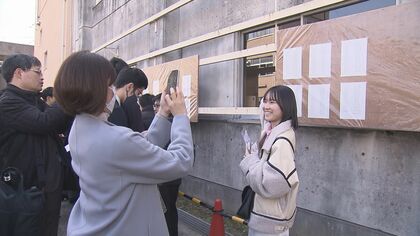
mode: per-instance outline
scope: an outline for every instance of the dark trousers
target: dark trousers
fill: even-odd
[[[59,187],[55,190],[51,192],[44,192],[45,202],[44,209],[42,213],[41,224],[41,236],[57,236],[61,205],[62,195],[62,181],[60,181]]]
[[[165,205],[167,210],[165,213],[165,217],[169,233],[170,236],[178,236],[178,215],[176,205],[176,203],[178,195],[179,188],[181,184],[181,179],[177,179],[177,180],[172,181],[161,184],[158,186],[159,188],[160,193]]]

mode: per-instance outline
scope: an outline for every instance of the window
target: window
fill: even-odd
[[[263,55],[252,56],[245,58],[244,75],[243,106],[248,107],[253,107],[258,106],[260,100],[269,88],[276,85],[275,80],[275,53],[261,54]],[[271,27],[248,33],[244,35],[245,41],[245,49],[249,48],[275,43],[274,26]],[[300,17],[299,19],[295,19],[281,23],[276,26],[279,29],[284,29],[301,25]]]
[[[381,8],[394,5],[396,4],[396,0],[369,0],[363,1],[358,3],[342,7],[326,11],[310,15],[304,17],[304,24],[308,24],[317,22],[325,20],[337,18],[346,16],[363,12],[367,11]]]
[[[249,58],[246,62],[246,66],[249,67],[257,67],[259,68],[272,67],[274,66],[273,59],[273,55],[271,55],[266,57],[262,57],[250,59]]]
[[[296,20],[287,21],[283,23],[278,24],[277,26],[279,30],[286,29],[286,28],[290,28],[294,27],[299,26],[301,25],[301,21],[300,19],[296,19]]]
[[[39,32],[40,32],[39,35],[39,45],[42,45],[43,35],[42,27]]]
[[[274,28],[269,28],[261,30],[253,32],[252,32],[246,35],[247,40],[251,40],[257,38],[266,36],[270,35],[274,33]]]
[[[251,107],[258,106],[259,102],[258,102],[269,88],[278,84],[275,80],[275,53],[267,53],[261,55],[246,57],[244,61],[243,100],[243,107]],[[325,10],[321,12],[313,13],[309,15],[303,16],[303,23],[308,24],[341,17],[384,7],[391,6],[396,4],[396,0],[368,0],[345,6],[338,7],[334,9]],[[275,25],[244,34],[244,49],[275,43],[275,30],[274,26]],[[282,30],[301,25],[301,16],[297,16],[276,25],[278,30]]]
[[[46,51],[45,50],[44,55],[43,65],[42,65],[45,71],[47,69],[48,55],[48,51]]]
[[[267,87],[268,85],[264,82],[267,80],[261,80],[262,75],[271,75],[273,83],[274,81],[274,73],[275,69],[274,60],[274,53],[267,53],[265,54],[247,57],[245,58],[244,73],[244,82],[243,105],[246,107],[253,107],[258,105],[259,98],[261,97],[261,91],[260,87],[264,85]],[[248,33],[244,35],[245,42],[244,43],[246,49],[263,45],[272,44],[275,42],[274,33],[274,25],[271,27]]]

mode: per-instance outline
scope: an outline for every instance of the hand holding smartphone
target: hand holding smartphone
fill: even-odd
[[[166,94],[170,94],[170,88],[173,88],[175,90],[178,85],[178,74],[179,74],[178,70],[172,70],[168,78],[168,80],[167,85],[165,90]]]
[[[163,93],[164,97],[162,97],[165,101],[161,100],[161,108],[162,110],[162,105],[168,106],[170,112],[168,115],[169,117],[174,116],[180,114],[186,114],[186,110],[185,105],[184,96],[181,90],[179,90],[178,85],[178,74],[179,74],[178,70],[172,70],[168,78],[167,85]],[[173,89],[171,94],[171,88]]]

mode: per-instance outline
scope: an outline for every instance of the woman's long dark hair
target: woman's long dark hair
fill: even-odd
[[[276,101],[282,111],[282,117],[280,123],[285,122],[283,121],[291,120],[293,129],[296,130],[298,127],[297,109],[295,96],[293,90],[287,86],[281,85],[280,85],[269,88],[264,95],[263,99],[269,101]],[[261,138],[259,144],[259,148],[261,149],[264,143],[266,138],[266,134]]]

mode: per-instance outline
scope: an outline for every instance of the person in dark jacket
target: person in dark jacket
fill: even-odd
[[[43,191],[45,198],[44,208],[39,222],[33,222],[33,232],[27,235],[57,235],[58,224],[61,201],[62,177],[62,160],[64,149],[58,135],[66,130],[71,117],[65,115],[58,105],[48,107],[40,98],[40,94],[43,84],[43,78],[40,61],[35,57],[22,54],[17,54],[9,57],[3,62],[2,70],[3,78],[7,81],[7,86],[0,96],[0,169],[2,170],[8,167],[15,167],[23,173],[25,190],[35,186]],[[26,222],[21,222],[19,227],[27,227]]]
[[[41,93],[41,97],[44,102],[48,105],[51,106],[54,102],[55,104],[55,99],[53,95],[53,87],[48,87],[44,89]]]
[[[142,113],[142,117],[145,128],[145,130],[148,130],[152,121],[153,121],[155,114],[153,107],[154,103],[154,96],[150,94],[145,94],[139,97],[139,103]]]
[[[170,236],[178,236],[178,214],[177,210],[176,203],[178,196],[178,192],[183,179],[179,178],[174,180],[159,184],[158,186],[161,196],[166,208],[166,212],[164,213],[167,226]],[[161,94],[159,94],[154,97],[153,102],[154,102],[153,107],[155,114],[159,113],[160,106]],[[164,148],[166,149],[168,145]]]
[[[137,97],[141,95],[142,91],[147,88],[148,84],[147,78],[143,71],[137,68],[127,68],[120,71],[114,84],[115,90],[114,96],[116,101],[112,112],[108,120],[108,121],[119,126],[124,126],[129,128],[134,131],[141,132],[145,130],[142,118],[142,115],[139,104],[137,102]],[[121,110],[125,111],[122,114]]]
[[[129,65],[123,60],[120,58],[114,57],[112,58],[111,58],[110,62],[114,69],[116,73],[117,76],[123,69],[125,69],[129,68]]]
[[[115,86],[113,86],[113,90],[114,94],[113,101],[114,105],[110,108],[109,109],[108,107],[110,114],[107,120],[114,124],[120,126],[128,127],[129,128],[127,116],[122,106],[122,103],[119,97],[116,95]],[[129,68],[129,65],[123,60],[120,58],[114,57],[112,58],[111,58],[110,62],[115,71],[117,76],[123,69],[125,69]]]

